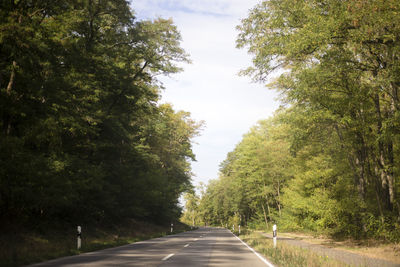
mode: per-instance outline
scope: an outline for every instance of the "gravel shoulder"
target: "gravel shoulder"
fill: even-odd
[[[371,251],[370,253],[366,252],[361,249],[351,248],[351,252],[349,247],[342,243],[327,239],[317,239],[307,236],[292,234],[282,234],[278,236],[278,242],[285,242],[290,245],[310,250],[318,255],[327,256],[336,260],[352,266],[379,267],[400,267],[400,255],[396,255],[396,251],[386,251],[386,254],[384,249],[378,247],[374,248],[375,254]],[[271,234],[262,233],[263,235],[269,238],[273,238]],[[364,249],[368,252],[368,247]]]

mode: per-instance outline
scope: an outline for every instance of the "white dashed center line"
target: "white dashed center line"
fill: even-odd
[[[185,248],[189,246],[189,244],[187,244],[184,246]]]
[[[166,261],[167,260],[175,254],[170,254],[168,255],[162,259],[162,261]]]

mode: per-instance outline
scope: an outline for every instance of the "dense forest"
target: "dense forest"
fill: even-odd
[[[262,2],[253,8],[238,28],[237,46],[248,50],[253,58],[253,66],[241,72],[279,92],[283,107],[271,118],[260,122],[249,131],[221,165],[219,178],[210,182],[200,199],[193,192],[185,197],[192,200],[185,214],[186,221],[190,218],[210,224],[223,225],[234,223],[265,228],[276,222],[281,229],[302,230],[359,238],[377,238],[389,240],[400,240],[400,158],[400,0],[345,1],[329,0],[271,0]]]
[[[163,87],[158,77],[182,71],[178,64],[191,61],[180,46],[181,36],[171,20],[159,19],[138,21],[126,0],[35,0],[29,1],[5,0],[0,2],[0,225],[16,225],[37,226],[46,222],[57,223],[113,223],[125,218],[131,218],[158,223],[178,219],[182,210],[177,203],[181,193],[191,188],[190,162],[195,159],[191,147],[191,139],[198,134],[200,124],[191,119],[189,113],[174,111],[171,105],[158,103]]]

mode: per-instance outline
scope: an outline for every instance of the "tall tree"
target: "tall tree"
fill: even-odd
[[[360,1],[342,2],[326,0],[322,1],[304,1],[281,0],[277,1],[264,1],[255,7],[239,28],[241,32],[238,39],[238,47],[248,46],[249,52],[254,55],[253,62],[255,66],[243,71],[259,81],[264,81],[270,73],[280,68],[287,68],[273,86],[282,92],[287,102],[307,110],[313,110],[325,115],[324,121],[330,120],[329,127],[335,131],[343,149],[348,155],[348,166],[352,169],[354,177],[353,183],[361,203],[360,216],[367,220],[368,211],[382,218],[382,224],[385,220],[392,221],[391,216],[400,216],[400,209],[396,195],[399,187],[396,181],[398,161],[395,155],[398,148],[398,130],[396,102],[398,98],[397,87],[398,43],[399,31],[396,23],[400,18],[398,1]],[[366,223],[361,221],[360,225],[365,231]]]
[[[189,62],[188,56],[180,46],[181,36],[171,20],[136,21],[129,7],[128,0],[18,1],[1,1],[0,8],[0,104],[0,208],[4,223],[13,220],[21,222],[50,219],[115,220],[122,217],[133,217],[157,220],[168,217],[179,217],[178,197],[190,184],[190,161],[195,159],[191,149],[191,140],[198,132],[199,125],[193,121],[188,113],[174,111],[170,105],[157,105],[162,87],[158,75],[167,75],[180,71],[177,62]]]

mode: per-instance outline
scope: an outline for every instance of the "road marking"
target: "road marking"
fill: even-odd
[[[189,246],[189,244],[187,244],[184,246],[185,248]]]
[[[162,261],[166,261],[167,260],[175,254],[169,254],[169,255],[163,258]]]
[[[249,249],[268,266],[271,267],[276,267],[269,262],[263,257],[252,248],[249,246],[238,237],[234,234],[232,233],[237,239]]]
[[[194,240],[194,241],[198,241],[198,238],[197,238],[195,239]]]

